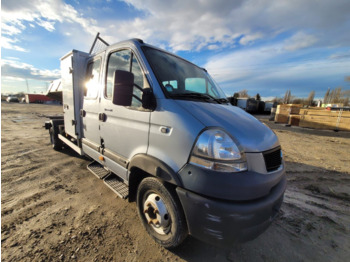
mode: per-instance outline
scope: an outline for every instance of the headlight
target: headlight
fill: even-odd
[[[225,132],[219,129],[210,129],[203,132],[199,137],[191,154],[190,163],[204,168],[211,169],[216,171],[229,172],[238,172],[247,170],[247,166],[244,155],[240,151],[235,143],[229,135]]]

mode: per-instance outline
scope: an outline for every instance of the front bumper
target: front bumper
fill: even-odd
[[[248,201],[228,201],[205,197],[178,187],[176,190],[181,202],[187,221],[190,234],[196,238],[214,245],[223,246],[230,246],[235,243],[248,241],[254,239],[267,229],[278,212],[282,203],[284,192],[286,188],[286,177],[283,176],[279,183],[273,187],[268,195],[260,199]]]

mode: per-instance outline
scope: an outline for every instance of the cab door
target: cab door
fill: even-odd
[[[134,73],[134,83],[143,89],[150,86],[134,52],[129,49],[123,49],[111,52],[108,56],[106,71],[105,86],[103,94],[101,94],[100,110],[100,119],[103,119],[100,125],[100,135],[105,157],[112,161],[106,161],[106,166],[123,179],[128,181],[126,165],[134,155],[147,152],[148,142],[150,111],[142,108],[142,104],[137,98],[133,98],[132,105],[129,107],[115,105],[112,103],[113,83],[113,75],[116,70],[122,70]],[[141,91],[134,87],[134,96],[141,98]]]
[[[85,84],[83,105],[82,109],[80,113],[83,120],[83,138],[82,142],[90,148],[96,151],[100,151],[100,122],[98,117],[100,109],[99,97],[101,89],[101,83],[100,85],[101,77],[101,73],[102,57],[98,56],[88,62],[86,80]]]

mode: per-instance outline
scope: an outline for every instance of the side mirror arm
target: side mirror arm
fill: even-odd
[[[133,99],[134,98],[140,102],[142,102],[142,99],[141,99],[135,95],[133,95]]]
[[[152,110],[153,111],[156,107],[156,101],[155,97],[151,88],[146,88],[141,92],[143,92],[142,97],[142,107],[146,109]]]
[[[154,98],[153,92],[151,88],[142,88],[136,84],[133,85],[142,92],[142,99],[134,95],[132,96],[134,97],[139,101],[142,103],[142,107],[146,109],[153,110],[154,110],[156,106],[156,102]]]

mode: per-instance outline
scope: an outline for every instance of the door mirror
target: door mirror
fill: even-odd
[[[134,81],[134,77],[133,73],[126,71],[120,70],[116,70],[114,73],[114,78],[113,101],[112,99],[113,104],[117,105],[126,106],[131,106],[133,94]]]

